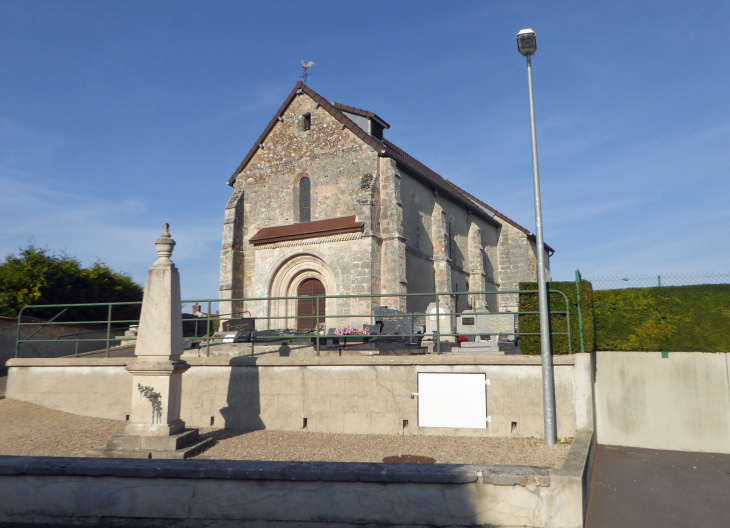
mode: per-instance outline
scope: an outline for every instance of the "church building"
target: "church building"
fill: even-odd
[[[391,125],[375,113],[329,101],[299,81],[228,181],[233,190],[225,212],[221,258],[220,299],[230,299],[316,295],[383,295],[387,297],[321,300],[318,307],[313,299],[221,302],[220,314],[249,312],[253,317],[278,317],[257,322],[257,329],[272,328],[313,329],[314,319],[294,317],[319,313],[329,329],[345,326],[347,321],[326,316],[351,313],[365,314],[380,305],[404,312],[424,312],[433,297],[403,297],[404,293],[517,291],[519,281],[536,281],[536,242],[534,234],[422,164],[384,137]],[[517,295],[461,295],[440,297],[459,313],[468,307],[491,311],[517,311]],[[545,244],[545,262],[554,250]]]

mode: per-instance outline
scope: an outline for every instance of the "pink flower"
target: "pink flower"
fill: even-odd
[[[360,329],[346,328],[345,329],[337,330],[336,335],[350,336],[357,335],[370,335],[370,331],[366,328],[361,330]]]

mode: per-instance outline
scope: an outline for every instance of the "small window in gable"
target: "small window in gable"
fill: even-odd
[[[299,122],[299,130],[300,132],[309,131],[311,128],[311,114],[309,113],[305,113],[300,117]]]
[[[311,222],[311,185],[309,177],[303,177],[299,182],[299,222]]]
[[[383,140],[383,135],[384,127],[379,123],[372,119],[370,120],[371,136],[378,140],[382,142]]]

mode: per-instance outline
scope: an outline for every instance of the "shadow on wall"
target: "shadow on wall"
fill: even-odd
[[[227,406],[219,410],[224,419],[223,427],[227,429],[252,430],[258,430],[267,429],[261,418],[261,401],[259,375],[259,369],[256,363],[258,358],[252,357],[238,357],[230,360],[231,370],[228,385]],[[242,365],[249,368],[234,368]]]

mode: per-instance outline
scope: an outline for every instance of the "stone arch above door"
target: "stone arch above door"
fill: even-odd
[[[334,275],[325,261],[317,255],[311,254],[298,254],[285,259],[272,273],[268,282],[268,294],[272,297],[296,297],[300,284],[309,279],[318,279],[324,287],[326,294],[333,295],[338,292]],[[269,304],[269,316],[274,317],[281,317],[281,319],[272,319],[269,328],[297,328],[295,316],[297,312],[297,299],[288,300],[272,300]],[[334,314],[334,299],[326,299],[326,313]]]

